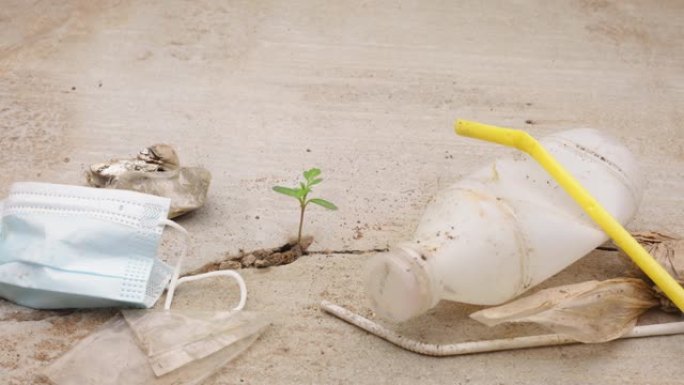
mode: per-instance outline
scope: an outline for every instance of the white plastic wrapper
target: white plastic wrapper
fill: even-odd
[[[171,146],[164,144],[158,144],[142,149],[134,159],[114,159],[107,162],[95,164],[90,167],[86,175],[88,184],[94,187],[133,190],[139,192],[171,198],[171,207],[169,213],[169,219],[202,207],[205,203],[211,179],[211,174],[207,169],[200,167],[181,167],[179,159],[175,151]]]
[[[259,336],[269,323],[256,313],[243,311],[223,312],[137,311],[124,311],[124,316],[117,315],[107,322],[47,368],[44,374],[56,385],[196,385],[200,384],[249,347]]]
[[[151,172],[135,171],[129,171],[121,174],[104,187],[129,190],[160,196],[171,198],[171,205],[168,218],[173,218],[199,208],[204,205],[209,187],[211,176],[208,170],[198,167],[182,167],[176,170]]]

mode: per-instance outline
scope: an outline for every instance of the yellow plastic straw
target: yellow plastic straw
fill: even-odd
[[[541,144],[525,131],[498,127],[459,119],[456,123],[456,133],[460,135],[475,138],[516,148],[527,153],[540,164],[603,230],[615,243],[619,247],[626,252],[639,267],[665,294],[680,310],[684,312],[684,290],[666,270],[624,229],[620,223],[616,220],[583,188],[581,184],[560,165],[544,148]]]

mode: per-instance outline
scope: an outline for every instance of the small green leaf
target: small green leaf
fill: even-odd
[[[295,189],[298,195],[297,196],[300,201],[303,201],[308,193],[309,193],[309,190],[303,187],[302,187]]]
[[[304,176],[307,181],[309,182],[321,174],[321,170],[317,168],[311,168],[311,169],[304,172]]]
[[[323,207],[330,210],[338,210],[337,206],[330,202],[326,200],[318,198],[314,198],[307,201]]]
[[[303,182],[300,182],[300,189],[305,192],[308,192],[309,189],[308,188]]]
[[[299,189],[296,189],[279,186],[275,186],[274,185],[273,190],[279,193],[290,196],[296,198],[300,198],[301,194]]]
[[[321,178],[316,178],[309,182],[310,187],[311,186],[321,183],[324,180]]]

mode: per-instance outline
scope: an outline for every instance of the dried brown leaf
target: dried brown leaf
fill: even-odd
[[[539,324],[557,333],[565,335],[585,343],[605,342],[618,338],[633,328],[639,316],[647,310],[659,304],[651,289],[643,280],[630,278],[619,278],[603,281],[590,281],[542,290],[536,293],[501,306],[485,309],[471,314],[471,318],[490,326],[511,322],[530,322]]]
[[[646,250],[657,260],[679,284],[684,284],[684,240],[671,240],[646,246]],[[661,303],[661,309],[670,312],[678,312],[680,311],[668,297],[664,294],[660,288],[653,284],[653,288]]]
[[[641,244],[653,244],[660,243],[666,241],[676,240],[679,238],[677,236],[656,231],[640,231],[631,233],[634,238]]]
[[[684,240],[676,236],[654,231],[644,231],[631,233],[634,237],[655,260],[680,284],[684,284]],[[636,266],[626,254],[620,250],[619,254],[624,258],[629,261],[638,273],[635,275],[642,278],[651,284],[657,297],[660,301],[661,309],[668,312],[678,312],[680,311],[660,289],[640,270]]]

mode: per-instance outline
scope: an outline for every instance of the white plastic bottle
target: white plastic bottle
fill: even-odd
[[[607,236],[536,162],[524,153],[517,153],[511,157],[498,160],[465,178],[440,193],[430,202],[411,241],[398,244],[387,253],[375,255],[369,262],[366,273],[366,288],[373,306],[380,315],[396,321],[403,321],[423,313],[433,307],[442,299],[481,305],[498,305],[515,297],[565,268],[607,240]],[[627,149],[611,137],[592,129],[578,129],[551,135],[540,142],[620,223],[625,224],[634,216],[641,198],[642,182],[636,159]]]

